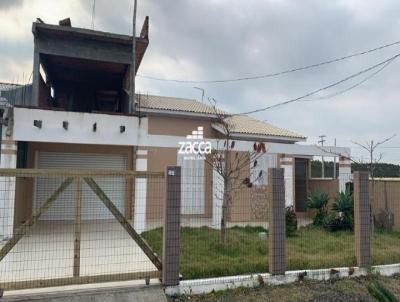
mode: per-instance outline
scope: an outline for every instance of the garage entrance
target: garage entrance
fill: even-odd
[[[37,168],[42,169],[92,170],[90,171],[103,170],[122,171],[127,169],[127,156],[122,154],[109,154],[75,153],[49,152],[39,151],[37,157]],[[76,185],[74,182],[60,195],[55,203],[45,214],[41,216],[40,220],[61,220],[63,221],[74,220],[75,215],[74,207],[69,206],[76,190]],[[120,212],[124,213],[125,204],[128,200],[127,191],[127,179],[120,177],[106,178],[100,178],[98,177],[94,180],[113,202]],[[82,186],[82,197],[85,202],[82,208],[82,220],[112,219],[112,215],[85,182]],[[62,179],[53,179],[50,182],[47,177],[37,177],[35,188],[34,209],[36,210],[40,208],[51,193],[55,191],[62,181]]]
[[[126,171],[122,170],[125,159],[119,156],[109,156],[108,161],[115,167],[120,167],[120,170],[106,170],[98,168],[90,170],[74,169],[81,164],[96,166],[99,156],[84,154],[42,153],[37,156],[38,165],[47,169],[0,169],[0,202],[3,207],[14,207],[14,199],[36,199],[31,216],[19,225],[15,225],[10,237],[0,243],[0,288],[4,290],[100,282],[129,280],[161,277],[162,263],[158,256],[135,229],[123,213],[126,184],[134,182],[137,178],[151,180],[153,185],[157,184],[161,187],[164,183],[164,173]],[[23,196],[29,183],[33,186],[34,192],[28,196]],[[162,206],[162,197],[152,202]]]

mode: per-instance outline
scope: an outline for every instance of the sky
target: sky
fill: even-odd
[[[163,78],[187,80],[213,80],[237,78],[280,71],[316,63],[370,49],[400,40],[400,0],[344,0],[330,1],[308,0],[189,0],[162,1],[158,0],[138,0],[137,35],[146,15],[150,18],[150,43],[139,70],[138,74]],[[378,74],[359,86],[335,97],[311,102],[299,102],[253,114],[257,118],[302,134],[307,137],[307,143],[316,144],[320,135],[326,135],[326,145],[332,145],[335,138],[338,146],[351,147],[354,158],[366,160],[367,154],[352,142],[380,141],[397,133],[396,137],[379,149],[385,162],[400,163],[400,87],[399,83],[400,57]],[[298,97],[351,75],[400,53],[400,44],[379,51],[328,65],[271,78],[218,84],[182,84],[171,82],[163,82],[137,77],[136,91],[143,93],[190,98],[201,100],[201,91],[193,87],[204,88],[206,95],[215,99],[218,106],[235,113],[253,110]],[[32,24],[38,16],[46,23],[57,24],[60,19],[70,16],[73,26],[91,28],[93,12],[93,0],[0,0],[0,67],[0,82],[29,83],[32,70],[33,47]],[[124,34],[132,34],[133,0],[106,1],[95,0],[94,29]],[[319,98],[341,91],[362,80],[362,76],[308,98]]]

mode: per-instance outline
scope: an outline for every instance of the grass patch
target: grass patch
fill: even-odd
[[[396,231],[390,231],[392,232],[377,229],[372,237],[371,244],[371,255],[372,265],[380,265],[385,264],[400,263],[400,232]]]
[[[227,230],[227,244],[222,246],[219,242],[219,231],[207,227],[195,228],[181,227],[181,250],[180,269],[184,279],[211,277],[264,272],[268,272],[268,240],[259,238],[259,232],[267,232],[264,228],[245,226],[247,227],[234,227]],[[288,270],[325,268],[347,266],[356,266],[354,247],[354,234],[350,231],[343,231],[331,233],[317,227],[309,226],[299,230],[296,236],[287,238],[287,256]],[[372,240],[372,258],[373,264],[387,264],[400,262],[400,232],[376,231]],[[145,239],[160,256],[162,253],[162,227],[142,234]]]

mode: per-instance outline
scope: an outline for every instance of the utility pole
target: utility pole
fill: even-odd
[[[334,160],[333,173],[333,178],[336,179],[336,156],[334,156]],[[334,140],[334,145],[336,148],[336,137]]]
[[[131,113],[135,112],[135,86],[136,64],[136,18],[137,4],[137,0],[134,0],[133,15],[133,26],[132,37],[133,35],[132,44],[132,60],[130,72],[130,92],[129,109],[129,113]]]
[[[322,161],[321,170],[322,178],[325,178],[324,160],[324,156],[322,156]],[[326,135],[321,135],[319,136],[320,140],[317,142],[320,143],[322,147],[324,146],[324,142],[326,141],[325,139]]]

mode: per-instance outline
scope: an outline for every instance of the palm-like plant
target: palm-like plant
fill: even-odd
[[[344,191],[346,192],[342,192],[338,193],[332,205],[332,210],[337,213],[339,217],[341,217],[342,220],[344,225],[347,225],[350,230],[353,226],[354,220],[354,201],[353,197],[350,193],[349,190]]]
[[[313,223],[315,225],[322,225],[327,214],[327,205],[329,200],[329,196],[325,193],[322,193],[320,189],[318,187],[310,196],[307,201],[307,207],[310,209],[314,209],[316,210],[316,214],[314,218]]]

